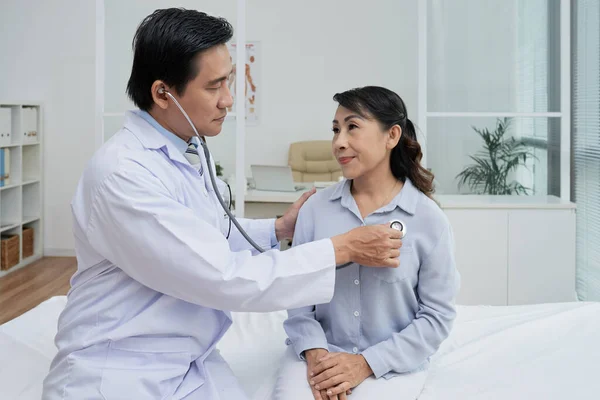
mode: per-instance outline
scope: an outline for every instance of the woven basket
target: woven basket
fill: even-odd
[[[1,263],[0,270],[7,270],[19,263],[19,255],[20,251],[19,246],[19,235],[14,235],[8,236],[2,236],[0,241]]]
[[[34,229],[29,227],[23,229],[22,237],[23,243],[22,247],[23,255],[23,259],[34,255]]]

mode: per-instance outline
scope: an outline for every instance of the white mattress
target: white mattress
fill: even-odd
[[[600,359],[600,303],[567,303],[529,306],[501,307],[474,307],[460,306],[457,320],[453,332],[434,357],[427,382],[420,400],[442,399],[597,399],[600,393],[600,383],[597,364]],[[0,326],[0,400],[39,400],[42,382],[55,351],[53,342],[58,316],[66,301],[66,297],[54,297],[16,319]],[[243,313],[234,314],[234,325],[218,346],[251,399],[256,400],[271,400],[271,393],[280,358],[285,350],[285,336],[282,326],[286,313],[265,314]]]

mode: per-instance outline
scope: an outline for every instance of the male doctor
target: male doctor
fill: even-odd
[[[225,44],[233,35],[229,22],[192,10],[171,9],[155,11],[140,24],[134,39],[134,60],[127,91],[139,110],[128,114],[123,128],[96,153],[84,172],[72,203],[78,269],[72,279],[67,305],[60,317],[56,339],[58,350],[44,383],[43,400],[92,399],[214,399],[233,400],[246,398],[232,372],[214,347],[231,324],[229,311],[271,311],[329,302],[333,294],[336,266],[352,261],[368,266],[397,267],[401,242],[398,232],[382,225],[358,228],[340,236],[303,245],[283,252],[274,249],[279,240],[292,237],[298,212],[308,195],[299,200],[279,220],[243,220],[239,221],[259,245],[273,249],[257,255],[234,226],[228,236],[229,224],[212,188],[206,157],[196,149],[193,129],[165,92],[173,94],[187,112],[200,135],[210,137],[219,134],[232,98],[226,81],[233,67]]]

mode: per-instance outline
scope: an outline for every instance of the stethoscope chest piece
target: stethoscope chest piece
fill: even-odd
[[[401,232],[401,236],[403,239],[406,235],[406,224],[403,222],[399,220],[393,220],[391,221],[390,222],[390,228],[395,229]]]

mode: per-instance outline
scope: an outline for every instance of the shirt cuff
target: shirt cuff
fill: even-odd
[[[278,246],[279,245],[279,241],[277,239],[275,225],[276,219],[273,219],[272,221],[271,234],[271,248],[274,248]]]
[[[285,342],[288,344],[291,344],[293,348],[295,353],[300,359],[305,361],[305,357],[302,353],[307,350],[320,348],[323,349],[328,350],[328,345],[327,341],[323,338],[315,337],[306,337],[296,341],[289,339]]]
[[[373,346],[366,349],[366,350],[361,353],[367,362],[373,372],[376,379],[378,379],[382,377],[391,370],[386,366],[384,362],[378,353],[378,350]]]

